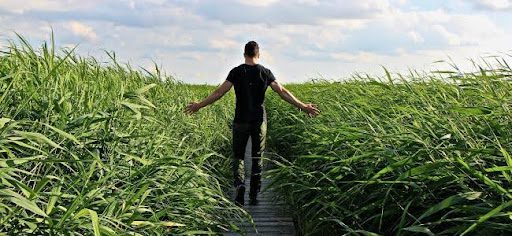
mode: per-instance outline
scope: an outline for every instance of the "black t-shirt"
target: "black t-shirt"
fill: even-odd
[[[234,122],[237,123],[249,123],[262,122],[265,114],[264,105],[264,100],[266,89],[275,79],[275,78],[271,71],[263,66],[258,64],[254,65],[241,64],[230,71],[226,80],[230,81],[233,84],[236,96],[236,106]]]

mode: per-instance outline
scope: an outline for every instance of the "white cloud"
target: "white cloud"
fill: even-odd
[[[363,19],[326,19],[321,21],[322,24],[329,26],[336,26],[341,28],[342,29],[351,30],[355,30],[365,28],[369,20]]]
[[[90,0],[86,1],[78,0],[43,0],[31,1],[9,0],[2,0],[0,3],[0,9],[5,9],[6,11],[21,14],[27,11],[34,10],[52,10],[65,11],[79,9],[88,9],[98,4],[101,0]]]
[[[93,28],[80,22],[76,21],[71,21],[65,26],[75,35],[81,37],[92,42],[96,42],[98,38],[97,34],[96,33]]]
[[[333,53],[329,55],[333,58],[333,59],[351,63],[373,63],[377,61],[379,57],[383,57],[375,53],[367,52],[349,53],[341,52],[339,53]]]
[[[410,1],[406,0],[395,0],[395,2],[399,5],[404,5],[408,3]]]
[[[311,5],[318,5],[320,3],[319,0],[298,0],[296,1],[300,4]]]
[[[415,31],[409,31],[407,34],[408,37],[412,39],[415,43],[421,43],[425,41],[424,39],[421,35],[421,34]]]
[[[493,10],[503,10],[512,9],[512,0],[474,0],[478,6],[488,9]]]
[[[237,2],[247,5],[254,6],[262,7],[271,5],[279,1],[277,0],[260,0],[256,1],[252,0],[238,0]]]
[[[389,30],[387,35],[402,35],[410,39],[414,44],[409,45],[411,50],[422,50],[422,47],[440,48],[452,46],[481,45],[491,38],[507,37],[504,30],[497,25],[488,15],[482,14],[448,12],[444,10],[439,9],[437,10],[424,11],[418,10],[409,11],[397,10],[393,11],[370,22],[366,25],[378,25]],[[393,41],[398,44],[405,44],[395,37]],[[418,44],[422,45],[421,48]]]
[[[154,0],[139,1],[129,0],[103,1],[50,0],[36,1],[0,0],[0,32],[16,31],[29,38],[31,43],[37,44],[42,40],[49,40],[50,25],[55,32],[58,46],[69,46],[79,43],[78,52],[105,58],[103,49],[114,50],[121,61],[129,61],[134,67],[141,65],[149,68],[156,62],[185,81],[199,83],[216,83],[222,81],[231,67],[242,62],[243,45],[250,40],[259,41],[262,52],[262,63],[271,69],[281,81],[296,82],[321,73],[331,78],[347,75],[355,70],[366,72],[380,72],[380,65],[390,66],[392,70],[400,70],[408,67],[421,68],[431,62],[449,55],[459,59],[474,56],[478,57],[480,53],[507,50],[512,39],[512,29],[504,27],[503,20],[512,19],[510,15],[503,16],[500,23],[489,11],[478,11],[473,8],[477,1],[456,1],[466,10],[448,9],[441,3],[429,3],[429,9],[423,8],[414,1],[400,0],[364,0],[360,1],[334,0],[255,1],[223,0],[182,1]],[[508,5],[501,3],[492,8],[501,9]]]
[[[235,24],[252,24],[283,25],[294,24],[303,25],[307,24],[312,25],[318,25],[327,20],[352,19],[365,19],[372,18],[388,10],[391,6],[388,0],[364,0],[354,1],[342,0],[320,1],[306,1],[302,0],[288,1],[262,1],[264,2],[252,1],[249,6],[247,1],[243,2],[230,0],[204,0],[196,2],[194,1],[186,6],[195,14],[200,15],[208,19],[219,21],[226,25]],[[254,7],[255,3],[259,7]]]
[[[440,25],[433,25],[432,28],[434,31],[435,32],[439,33],[440,37],[441,36],[447,41],[449,45],[454,46],[460,46],[462,42],[461,38],[457,35],[453,33],[448,31],[444,26]]]
[[[136,6],[136,1],[133,0],[129,0],[127,3],[130,9],[135,10]]]
[[[237,42],[233,40],[227,39],[213,39],[211,40],[210,41],[210,45],[212,48],[219,49],[235,49],[240,48],[240,43]]]

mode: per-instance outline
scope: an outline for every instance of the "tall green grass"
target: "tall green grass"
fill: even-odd
[[[227,123],[232,117],[233,103],[227,99],[192,118],[183,114],[182,109],[187,102],[206,96],[212,87],[186,85],[164,76],[157,69],[155,73],[135,71],[128,65],[119,64],[112,53],[108,53],[111,60],[105,63],[92,58],[78,56],[71,50],[57,51],[52,40],[35,49],[21,37],[0,55],[0,232],[12,235],[46,235],[50,234],[83,235],[124,235],[204,234],[237,229],[232,224],[233,219],[247,218],[247,214],[226,198],[225,189],[229,182],[229,168],[224,168],[230,160],[222,154],[229,153],[229,129]]]
[[[213,87],[183,84],[161,74],[157,68],[154,72],[134,70],[128,65],[118,63],[114,53],[107,53],[111,60],[103,63],[94,58],[77,56],[72,49],[57,51],[52,41],[36,49],[21,37],[0,55],[0,232],[12,235],[70,234],[75,235],[123,235],[212,234],[226,230],[237,230],[235,224],[248,218],[246,212],[235,206],[225,195],[231,177],[229,172],[230,134],[228,126],[233,114],[232,94],[191,118],[181,111],[187,102],[205,97]],[[512,170],[511,137],[512,71],[505,60],[497,59],[498,68],[487,65],[476,73],[463,74],[445,71],[405,76],[387,74],[386,78],[358,77],[346,82],[315,82],[288,86],[299,98],[319,104],[322,114],[314,119],[307,118],[273,95],[266,101],[269,118],[269,146],[283,158],[272,157],[277,168],[268,172],[273,187],[294,209],[302,233],[309,235],[358,234],[366,235],[453,234],[510,235],[512,195],[510,191]]]
[[[471,234],[482,235],[506,235],[512,233],[512,196],[511,192],[512,158],[512,115],[510,111],[512,102],[512,71],[506,60],[497,59],[493,66],[477,67],[478,72],[462,74],[458,72],[443,71],[421,74],[413,73],[407,76],[387,74],[385,78],[372,78],[368,76],[359,76],[348,82],[315,82],[288,86],[297,96],[317,104],[322,112],[317,118],[310,119],[279,101],[277,97],[269,98],[269,145],[284,158],[275,159],[277,166],[268,176],[273,179],[273,187],[293,208],[299,221],[302,233],[309,235],[336,235],[340,234],[363,235],[408,235],[412,234],[437,235]]]

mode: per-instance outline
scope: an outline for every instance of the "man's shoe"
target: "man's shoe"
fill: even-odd
[[[259,176],[251,176],[251,178],[249,196],[252,196],[256,197],[260,191],[261,185],[261,178],[260,180]]]
[[[260,187],[259,183],[255,182],[251,182],[251,184],[249,194],[249,204],[252,205],[257,205],[258,203],[257,196],[259,192]]]
[[[235,202],[237,205],[242,206],[244,205],[245,186],[243,185],[239,185],[236,189],[236,193]]]
[[[258,205],[258,201],[256,196],[250,196],[249,205]]]

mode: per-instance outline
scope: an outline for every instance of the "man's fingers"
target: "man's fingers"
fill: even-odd
[[[194,112],[192,108],[192,104],[187,105],[184,109],[184,113],[185,113],[189,115],[193,114]]]
[[[320,111],[315,104],[309,104],[309,111],[307,112],[317,115],[321,112]]]
[[[185,113],[189,115],[193,114],[195,112],[194,107],[195,102],[193,102],[189,103],[186,107],[185,105],[184,112]]]
[[[308,114],[311,118],[312,117],[316,116],[320,114],[320,111],[316,108],[312,106],[311,105],[309,112],[308,110]]]

